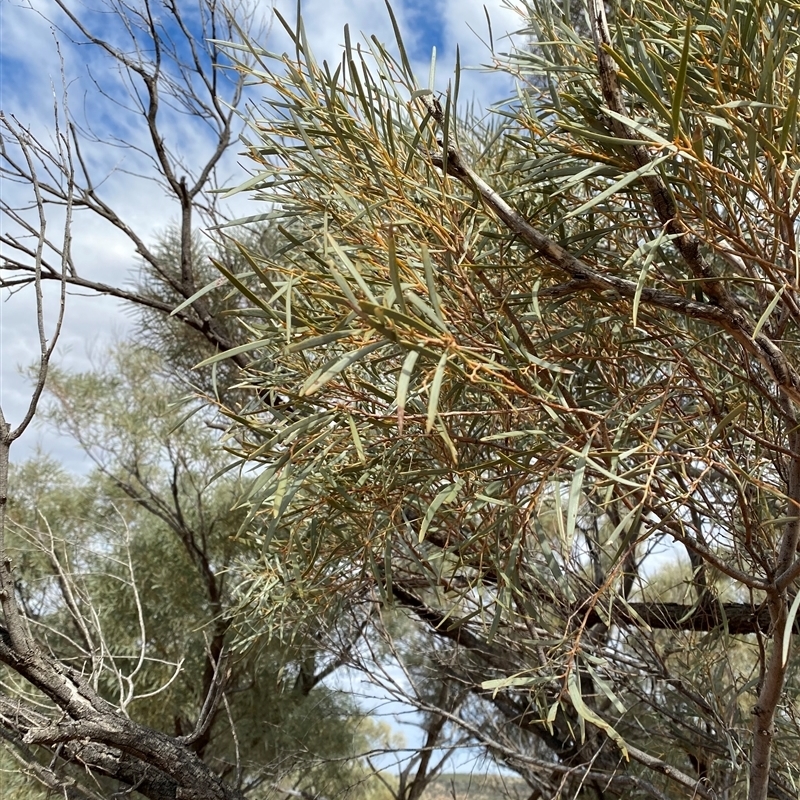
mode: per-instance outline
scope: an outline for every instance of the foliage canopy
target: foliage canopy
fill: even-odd
[[[514,82],[514,96],[482,117],[460,99],[460,64],[443,93],[417,82],[393,16],[396,42],[354,41],[346,29],[341,63],[316,63],[303,28],[276,17],[294,43],[289,55],[271,54],[213,1],[189,19],[178,4],[109,5],[131,47],[98,37],[62,0],[55,1],[82,40],[104,51],[126,78],[153,175],[175,203],[180,223],[160,247],[152,247],[107,201],[81,153],[90,140],[59,110],[51,150],[11,117],[0,115],[2,175],[31,191],[32,204],[0,202],[0,211],[22,234],[3,234],[3,287],[34,286],[42,357],[28,413],[16,428],[0,414],[0,733],[9,753],[51,791],[82,799],[113,783],[157,800],[317,793],[309,752],[324,752],[333,765],[329,792],[358,783],[368,766],[396,800],[416,800],[456,746],[476,744],[525,778],[534,797],[791,798],[797,795],[798,606],[800,515],[798,187],[799,10],[786,0],[627,1],[605,4],[522,0],[517,49],[490,57]],[[99,474],[58,490],[40,465],[19,470],[26,489],[7,498],[9,448],[36,415],[56,337],[45,336],[42,282],[68,286],[112,295],[144,309],[142,337],[160,353],[129,351],[114,375],[50,376],[64,426],[95,456]],[[318,683],[346,662],[419,711],[425,741],[391,783],[370,758],[348,763],[348,746],[304,725],[311,697],[336,720],[353,708]],[[90,279],[72,261],[72,209],[85,209],[127,237],[146,264],[142,283],[134,289]],[[235,114],[248,82],[266,95],[245,114],[252,174],[237,190],[259,200],[262,212],[236,229],[217,204],[215,171],[234,138]],[[198,416],[180,420],[152,381],[164,363],[185,381],[196,361],[195,391],[229,415],[225,444],[243,468],[208,479],[226,466]],[[180,149],[164,136],[164,109],[178,106],[212,138],[203,163],[184,179]],[[163,707],[133,699],[129,663],[144,693],[164,685],[168,665],[185,658],[185,670],[162,692]],[[198,243],[196,219],[234,237],[220,250]],[[273,785],[272,766],[289,752],[294,789]],[[49,205],[67,209],[62,240],[46,232]],[[253,649],[225,667],[233,632]],[[264,713],[276,690],[289,702]],[[169,594],[180,621],[156,601]],[[360,741],[346,721],[337,731]]]
[[[599,1],[587,3],[589,36],[560,3],[523,2],[525,47],[493,58],[516,79],[517,95],[484,120],[463,111],[457,72],[443,95],[416,82],[398,32],[395,55],[374,38],[355,44],[347,32],[340,64],[316,63],[300,22],[288,26],[296,50],[281,57],[244,45],[267,98],[250,116],[247,137],[254,173],[240,189],[254,193],[286,239],[276,252],[245,248],[247,275],[223,274],[248,303],[249,360],[242,383],[256,398],[244,413],[233,410],[232,448],[260,470],[247,497],[246,528],[267,554],[250,579],[246,600],[276,633],[331,602],[400,604],[449,645],[439,665],[533,736],[525,747],[483,740],[517,766],[554,770],[537,784],[546,797],[565,784],[659,796],[745,797],[791,796],[797,779],[796,660],[788,655],[797,606],[792,587],[800,572],[800,440],[797,433],[800,258],[796,242],[800,153],[798,146],[798,10],[788,2],[615,3],[612,28]],[[666,558],[686,564],[671,597],[653,576]],[[264,406],[265,389],[287,402]]]

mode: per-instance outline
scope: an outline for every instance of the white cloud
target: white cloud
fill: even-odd
[[[453,72],[457,44],[462,67],[471,68],[492,64],[486,15],[490,17],[496,50],[500,52],[509,49],[505,35],[520,28],[522,18],[514,6],[503,0],[408,0],[391,4],[421,86],[427,84],[431,52],[423,47],[427,41],[437,44],[437,88],[444,89]],[[305,31],[318,62],[337,63],[342,57],[343,27],[348,24],[353,43],[373,34],[396,52],[395,37],[385,5],[374,0],[303,0],[302,11]],[[498,76],[471,70],[462,74],[462,98],[474,94],[479,101],[488,104],[499,99],[509,86],[507,81],[498,86]],[[281,25],[275,24],[269,49],[291,52],[293,45]],[[296,4],[290,0],[276,0],[274,5],[292,26],[296,20]]]

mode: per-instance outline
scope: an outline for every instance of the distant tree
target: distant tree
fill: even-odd
[[[17,118],[6,108],[0,114],[0,174],[6,187],[0,205],[3,220],[0,286],[16,292],[38,280],[108,296],[164,316],[172,314],[216,349],[228,349],[237,344],[226,324],[212,313],[207,295],[176,311],[176,307],[204,286],[209,255],[200,234],[231,220],[219,190],[231,166],[225,162],[241,131],[240,107],[244,101],[244,77],[218,47],[217,40],[237,43],[243,36],[264,37],[268,20],[245,4],[150,2],[122,3],[112,0],[81,10],[63,0],[54,0],[52,23],[64,40],[92,54],[79,63],[91,65],[94,58],[102,59],[103,70],[88,68],[70,88],[76,94],[85,87],[89,100],[71,96],[57,130],[61,145]],[[76,262],[70,240],[82,236],[85,224],[105,226],[125,238],[142,264],[142,280],[129,282],[130,263],[109,264],[104,281],[88,276],[88,265]],[[142,198],[157,196],[172,226],[167,242],[157,241],[109,197],[108,184],[120,169],[101,171],[110,154],[123,153],[128,184],[140,188]],[[70,208],[71,238],[66,244],[42,234],[42,227],[59,219],[52,211],[60,207]]]
[[[253,250],[250,276],[262,289],[243,293],[241,318],[251,329],[246,376],[253,404],[230,413],[244,462],[260,466],[260,480],[249,496],[250,534],[267,555],[250,577],[253,607],[275,636],[335,603],[402,607],[427,631],[430,668],[469,691],[472,700],[449,710],[408,680],[404,698],[426,714],[440,714],[527,777],[535,797],[790,798],[797,796],[798,662],[791,647],[797,625],[800,529],[800,401],[797,221],[800,15],[791,2],[615,2],[613,28],[600,0],[588,2],[588,37],[565,3],[524,1],[525,47],[495,59],[518,80],[516,97],[488,119],[463,114],[457,76],[442,96],[417,83],[398,34],[396,57],[374,38],[359,46],[347,34],[340,64],[316,63],[301,25],[289,26],[296,49],[282,59],[251,46],[265,97],[246,133],[255,170],[245,187],[293,222],[278,258]],[[663,561],[680,562],[679,586],[664,594]],[[286,408],[267,407],[256,392],[266,387],[287,398]]]
[[[370,728],[351,701],[320,683],[339,663],[315,650],[313,639],[298,643],[303,655],[276,642],[241,653],[233,649],[237,583],[242,566],[255,557],[248,540],[237,535],[244,513],[232,511],[243,485],[232,474],[213,480],[228,461],[200,413],[180,424],[187,408],[173,401],[171,383],[160,374],[164,363],[154,352],[139,347],[119,346],[101,369],[87,374],[51,374],[48,387],[57,400],[45,413],[53,426],[77,440],[97,467],[86,477],[69,476],[49,459],[35,459],[11,470],[14,493],[7,510],[7,549],[17,566],[16,591],[28,624],[43,648],[63,664],[76,664],[99,693],[136,722],[173,735],[220,774],[236,775],[236,785],[251,797],[275,794],[275,787],[333,795],[364,780],[355,755],[367,746]],[[85,783],[80,770],[69,769],[68,759],[55,770],[77,787]],[[20,768],[33,777],[44,767],[40,754]],[[6,686],[21,684],[6,670]]]

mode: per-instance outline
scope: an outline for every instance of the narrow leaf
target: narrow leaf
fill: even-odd
[[[415,350],[411,350],[407,354],[401,369],[397,387],[397,396],[396,400],[397,406],[398,428],[398,433],[401,437],[403,433],[405,408],[410,381],[412,376],[414,367],[419,357],[419,351]]]
[[[715,427],[710,436],[710,441],[714,441],[726,428],[748,408],[748,402],[742,402],[727,414],[723,418]]]
[[[434,498],[427,509],[420,528],[419,535],[419,541],[422,542],[429,527],[437,511],[442,505],[451,503],[457,496],[464,483],[463,479],[459,478],[453,483],[443,488]]]
[[[582,452],[577,461],[569,492],[565,536],[570,548],[574,537],[575,528],[577,520],[577,515],[583,490],[583,482],[587,460],[586,458],[592,442],[590,437],[584,447]]]
[[[394,290],[395,300],[401,313],[406,313],[406,309],[400,277],[396,251],[396,245],[393,227],[390,227],[388,242],[388,253],[390,277]]]
[[[758,336],[763,326],[772,314],[781,298],[785,288],[785,286],[781,286],[781,288],[777,291],[769,304],[759,319],[755,327],[752,335],[752,339],[755,340]]]
[[[660,164],[673,156],[669,153],[657,158],[637,169],[626,174],[619,180],[599,194],[577,208],[564,215],[564,219],[567,219],[582,215],[632,183],[644,176],[655,172]]]
[[[687,72],[690,54],[692,23],[693,21],[690,13],[686,19],[684,40],[681,58],[679,65],[672,107],[672,131],[673,137],[678,137],[680,130],[680,119],[681,111],[684,95]]]
[[[361,333],[361,331],[350,329],[343,329],[345,330],[333,331],[315,337],[311,337],[291,344],[286,347],[286,352],[292,353],[327,345],[333,342]]]
[[[312,374],[306,381],[300,391],[301,396],[311,395],[347,368],[381,347],[385,346],[385,342],[377,341],[363,347],[356,351],[350,353],[332,363],[330,362],[324,367]]]
[[[219,277],[208,284],[196,292],[190,297],[183,301],[170,312],[170,316],[173,316],[192,304],[198,299],[214,289],[227,285],[227,281],[225,277]]]
[[[442,354],[435,370],[429,394],[429,398],[426,423],[426,434],[432,431],[438,410],[438,402],[442,384],[446,369],[446,365],[448,358],[448,354],[445,350]]]
[[[800,592],[795,597],[791,606],[789,612],[784,629],[784,635],[782,645],[782,664],[785,669],[788,662],[789,652],[792,635],[792,631],[797,613],[800,606]]]
[[[571,671],[567,681],[567,687],[570,699],[575,710],[582,719],[604,731],[608,737],[614,741],[627,761],[629,756],[624,740],[616,730],[608,723],[601,718],[591,709],[586,704],[582,696],[575,671]]]

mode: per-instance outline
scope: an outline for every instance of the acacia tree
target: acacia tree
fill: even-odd
[[[267,408],[257,399],[232,425],[242,458],[263,468],[247,500],[250,533],[269,556],[252,572],[249,599],[277,632],[345,598],[358,609],[397,605],[420,621],[436,669],[470,691],[473,701],[447,711],[409,684],[405,698],[423,711],[441,713],[530,780],[535,797],[795,797],[798,665],[790,641],[797,626],[800,526],[798,283],[798,10],[791,2],[615,2],[613,29],[599,0],[588,2],[585,24],[573,25],[571,9],[547,0],[521,3],[525,46],[495,60],[517,80],[517,94],[487,122],[462,113],[457,73],[443,96],[417,84],[398,34],[396,56],[374,38],[356,45],[346,32],[341,64],[316,63],[299,20],[290,30],[296,51],[279,59],[252,45],[256,79],[276,98],[252,113],[247,136],[257,175],[245,186],[291,221],[279,259],[253,250],[249,262],[258,290],[227,274],[249,304],[245,318],[252,332],[246,385],[287,396],[286,408]],[[667,558],[685,566],[670,596],[653,577]]]

